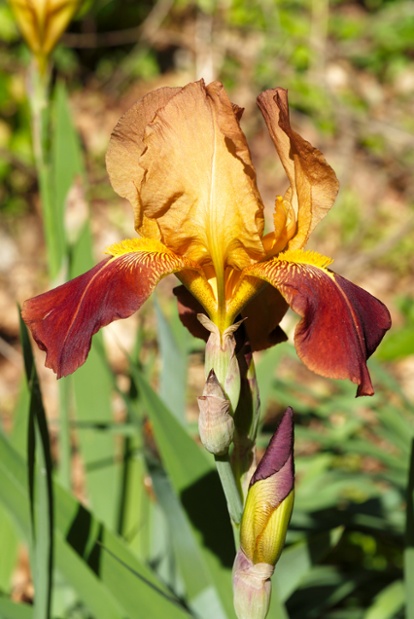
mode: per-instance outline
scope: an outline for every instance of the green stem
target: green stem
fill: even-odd
[[[33,57],[29,72],[29,80],[28,95],[31,113],[33,149],[39,185],[43,227],[46,246],[49,278],[52,282],[57,278],[61,269],[66,249],[64,240],[65,236],[62,217],[54,201],[52,177],[50,137],[51,130],[50,121],[50,111],[49,72],[46,63],[39,63],[37,59]],[[70,488],[71,481],[70,476],[71,457],[69,403],[70,385],[62,381],[59,385],[60,407],[60,461],[59,476],[61,481],[66,488]]]
[[[70,379],[66,378],[59,381],[59,462],[58,477],[63,487],[69,490],[71,487],[71,438],[70,415],[72,388]]]
[[[49,75],[47,71],[40,71],[37,62],[33,61],[30,68],[29,79],[29,97],[32,121],[32,133],[34,154],[38,177],[41,200],[42,215],[46,245],[49,275],[52,280],[56,278],[61,267],[64,251],[61,223],[58,219],[53,200],[48,139],[50,127],[49,108]]]
[[[215,460],[217,469],[223,489],[226,498],[229,514],[233,523],[236,525],[240,524],[243,508],[241,497],[233,472],[228,456],[215,456]]]
[[[241,378],[241,382],[240,399],[234,416],[235,428],[234,436],[233,440],[234,444],[231,461],[235,477],[239,485],[241,496],[246,495],[249,483],[255,467],[255,448],[260,412],[260,401],[257,381],[256,377],[254,360],[251,352],[242,350],[238,356]]]

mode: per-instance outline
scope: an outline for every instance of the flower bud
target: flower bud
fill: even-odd
[[[248,558],[254,563],[267,563],[274,566],[282,551],[293,507],[294,495],[293,431],[293,410],[288,407],[277,430],[273,436],[251,480],[241,523],[240,536],[241,546]]]
[[[199,431],[201,442],[208,451],[216,456],[218,456],[226,454],[233,438],[234,430],[234,422],[232,417],[229,413],[230,409],[230,402],[226,397],[215,374],[214,370],[211,370],[207,379],[202,396],[198,398],[199,412]]]
[[[233,569],[234,605],[238,619],[262,619],[266,617],[270,601],[271,585],[270,578],[282,551],[293,507],[294,493],[293,430],[293,411],[289,407],[284,414],[277,430],[270,442],[264,455],[251,479],[240,527],[240,549],[237,554]]]
[[[231,407],[231,412],[235,412],[240,395],[240,373],[238,361],[235,352],[236,344],[234,336],[234,332],[239,328],[240,322],[234,324],[229,327],[221,334],[218,328],[208,317],[203,314],[198,314],[197,316],[202,325],[211,332],[206,347],[205,367],[208,373],[213,368],[218,381],[222,387],[225,394],[230,401]]]
[[[40,66],[44,68],[47,58],[57,43],[80,4],[80,0],[9,0],[22,34],[31,50],[38,60]]]

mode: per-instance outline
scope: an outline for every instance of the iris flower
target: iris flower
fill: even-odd
[[[310,369],[324,376],[349,379],[358,385],[358,395],[374,393],[366,363],[390,326],[389,312],[383,304],[367,292],[328,269],[331,259],[304,248],[312,231],[333,205],[338,189],[337,177],[320,152],[291,129],[287,93],[280,88],[263,92],[258,98],[258,104],[288,179],[289,186],[285,194],[275,199],[274,230],[264,234],[264,206],[256,184],[256,176],[246,139],[239,125],[243,110],[231,103],[222,85],[216,81],[207,85],[202,80],[180,88],[162,88],[151,92],[138,101],[119,121],[112,134],[107,155],[107,170],[115,191],[130,202],[134,209],[137,238],[122,241],[106,249],[108,257],[86,273],[54,289],[25,302],[22,315],[40,348],[46,351],[46,366],[53,369],[59,377],[72,373],[86,360],[94,333],[116,319],[127,317],[140,308],[163,277],[174,273],[182,283],[177,292],[183,322],[195,333],[194,313],[200,308],[223,334],[241,316],[246,318],[246,329],[254,349],[263,348],[285,338],[278,325],[289,304],[301,318],[295,333],[295,346],[300,357]]]
[[[45,69],[47,59],[53,49],[68,25],[80,4],[80,0],[10,0],[11,5],[20,29],[26,41],[32,52],[38,60],[40,68]]]

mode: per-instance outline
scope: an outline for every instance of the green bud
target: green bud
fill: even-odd
[[[214,370],[211,370],[206,381],[202,396],[198,398],[199,413],[199,432],[201,441],[203,445],[208,451],[216,456],[220,456],[226,454],[232,441],[234,432],[234,422],[230,412],[230,402],[225,396],[224,392],[215,374]]]
[[[206,345],[205,362],[205,366],[207,375],[213,368],[218,381],[231,404],[231,413],[235,412],[240,395],[240,373],[238,361],[235,352],[236,345],[234,333],[242,323],[238,322],[228,328],[221,334],[218,328],[208,317],[203,314],[197,314],[198,319],[205,328],[210,331],[210,335]]]

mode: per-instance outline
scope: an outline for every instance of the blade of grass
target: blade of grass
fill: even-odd
[[[18,604],[11,601],[6,598],[0,597],[0,615],[2,619],[33,619],[33,607],[25,604]]]
[[[144,429],[142,424],[134,423],[134,410],[137,404],[138,396],[134,381],[130,380],[129,391],[124,393],[113,380],[113,387],[123,400],[126,408],[126,424],[130,424],[133,431],[130,436],[126,437],[123,443],[123,456],[121,465],[120,480],[121,486],[119,503],[117,531],[127,542],[131,549],[142,562],[149,564],[151,557],[151,544],[153,524],[152,514],[153,510],[153,501],[145,482],[148,474],[145,462],[143,446],[144,442],[143,435]],[[133,353],[133,358],[137,358],[142,344],[143,330],[139,327],[136,336]]]
[[[124,454],[122,468],[121,488],[119,504],[120,508],[117,532],[123,537],[139,559],[147,563],[150,559],[151,519],[151,498],[145,483],[145,478],[147,474],[142,447],[142,439],[135,426],[135,436],[126,438],[124,445]]]
[[[184,610],[164,585],[155,578],[151,570],[135,558],[122,540],[113,534],[59,484],[55,481],[54,489],[56,512],[55,524],[56,566],[65,578],[77,591],[85,605],[100,619],[118,618],[117,608],[123,609],[122,619],[126,617],[135,617],[138,609],[142,617],[167,617],[171,619],[184,619],[192,616]],[[0,435],[0,499],[21,529],[26,539],[30,537],[30,521],[27,494],[26,469],[24,461],[1,433]]]
[[[299,586],[301,582],[311,570],[313,566],[319,563],[332,549],[338,542],[342,534],[342,528],[339,527],[330,531],[310,536],[303,542],[294,545],[284,550],[278,563],[275,572],[276,586],[281,600],[286,601],[290,596]]]
[[[167,519],[169,527],[169,532],[178,566],[185,585],[185,591],[190,607],[200,619],[225,619],[226,615],[216,591],[200,550],[180,502],[174,492],[164,471],[154,463],[150,468],[151,477],[153,481],[155,493]]]
[[[100,597],[94,588],[86,586],[81,588],[82,583],[87,582],[87,575],[80,579],[82,568],[78,566],[71,568],[74,564],[67,555],[72,551],[59,542],[64,539],[72,546],[82,562],[92,570],[91,577],[95,578],[93,572],[118,605],[130,616],[134,616],[137,608],[142,609],[143,616],[150,617],[167,616],[173,619],[181,619],[188,615],[181,606],[181,602],[169,592],[164,585],[155,578],[153,573],[135,558],[122,541],[110,533],[108,529],[59,486],[55,483],[54,490],[56,498],[56,517],[55,521],[57,540],[59,551],[56,558],[59,571],[86,597],[85,604],[94,609]],[[23,525],[23,529],[28,535],[27,516],[27,504],[25,493],[24,473],[22,471],[23,462],[5,440],[0,453],[0,469],[3,465],[6,471],[10,471],[9,464],[13,461],[11,480],[12,485],[1,487],[0,494],[4,489],[3,500],[7,505],[19,510],[17,518]],[[29,350],[24,346],[26,360],[29,365],[31,359]],[[24,501],[16,503],[15,498],[10,496],[10,491]],[[40,396],[40,388],[35,392]],[[95,616],[103,616],[102,611]],[[27,331],[23,336],[27,338]]]
[[[328,611],[333,608],[335,613],[339,604],[350,596],[362,586],[366,584],[368,576],[363,570],[355,569],[351,574],[343,574],[333,566],[315,566],[306,576],[300,588],[296,590],[289,600],[288,606],[291,619],[302,619],[305,609],[305,616],[314,617],[333,617],[337,615],[331,614]],[[349,619],[349,608],[345,608],[343,619]],[[362,619],[363,613],[359,612],[359,618]]]
[[[47,250],[47,256],[49,275],[52,280],[56,278],[60,271],[65,253],[65,242],[63,234],[63,223],[61,219],[61,212],[56,209],[53,197],[50,170],[50,161],[48,143],[50,135],[49,72],[41,73],[35,63],[30,64],[29,90],[29,99],[31,114],[33,147],[35,159],[41,199],[43,226]]]
[[[157,301],[154,304],[156,310],[159,346],[160,346],[161,360],[160,386],[159,391],[160,396],[167,405],[170,406],[172,411],[182,423],[185,423],[185,409],[187,374],[187,364],[188,332],[180,325],[175,324],[176,332],[179,330],[179,337],[176,336],[171,325],[173,320],[178,321],[177,311],[168,320]]]
[[[414,572],[414,438],[411,441],[411,449],[407,488],[406,528],[405,535],[404,566],[406,605],[406,619],[414,619],[414,588],[412,584],[412,580]]]
[[[279,346],[275,346],[268,349],[262,353],[256,365],[256,372],[259,389],[262,415],[264,415],[267,409],[270,398],[271,400],[274,381],[277,374],[277,369],[281,361],[284,354],[283,347]]]
[[[51,147],[51,164],[53,193],[55,206],[58,215],[57,219],[62,227],[61,236],[65,236],[63,229],[68,194],[78,176],[84,176],[83,158],[78,135],[74,127],[66,89],[64,81],[58,81],[54,89],[53,106],[53,127]]]
[[[403,581],[397,580],[386,587],[376,596],[368,611],[364,614],[364,619],[392,619],[396,617],[399,611],[404,607],[405,595]]]
[[[19,538],[14,524],[7,513],[1,505],[0,507],[0,547],[1,551],[0,572],[0,590],[4,593],[9,593],[11,586],[13,573],[17,562]]]
[[[7,593],[10,589],[13,572],[17,561],[20,533],[17,529],[15,524],[10,518],[9,514],[1,506],[0,511],[0,547],[1,551],[0,572],[0,590]],[[20,386],[18,400],[13,413],[13,426],[11,431],[8,435],[9,439],[22,455],[26,456],[27,428],[27,412],[29,409],[30,395],[27,384],[26,379],[23,378]]]
[[[78,433],[79,448],[85,471],[85,482],[89,501],[96,514],[111,528],[116,529],[119,508],[118,485],[119,475],[119,465],[116,458],[116,444],[114,434],[105,430],[112,421],[112,381],[107,364],[104,359],[104,350],[102,333],[97,333],[94,338],[87,362],[69,379],[73,381],[75,400],[75,420],[79,422]],[[74,277],[90,268],[92,264],[91,246],[92,242],[89,224],[86,224],[78,238],[72,254],[70,276]]]
[[[31,527],[31,570],[35,588],[34,609],[34,619],[47,619],[50,615],[52,587],[53,555],[54,557],[53,541],[54,511],[52,481],[52,461],[49,448],[50,442],[46,416],[42,400],[41,393],[26,325],[20,320],[21,341],[23,345],[26,375],[31,396],[29,407],[28,434],[28,449],[27,462]]]

